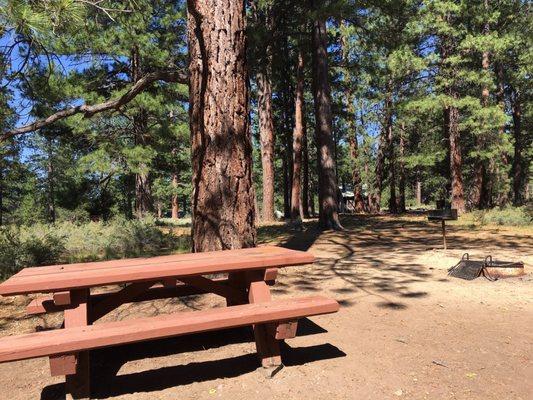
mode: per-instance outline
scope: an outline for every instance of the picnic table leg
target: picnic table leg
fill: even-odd
[[[228,274],[228,284],[232,287],[243,292],[244,296],[246,293],[247,285],[246,272],[234,272]],[[245,298],[247,297],[243,296],[243,300],[240,301],[236,299],[232,298],[227,298],[226,303],[228,307],[234,305],[245,304]]]
[[[283,367],[281,360],[279,341],[272,335],[268,324],[261,324],[253,326],[257,351],[262,367],[269,369],[269,376],[271,377]],[[271,299],[270,289],[264,280],[260,280],[258,281],[251,281],[249,288],[249,303],[269,302]]]
[[[76,354],[76,373],[72,375],[66,375],[66,387],[67,399],[90,399],[90,374],[89,351],[84,351]],[[72,303],[78,306],[64,311],[65,328],[84,326],[89,325],[89,298],[90,296],[89,289],[80,289],[71,291]]]

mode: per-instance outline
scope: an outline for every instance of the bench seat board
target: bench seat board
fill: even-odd
[[[54,292],[105,285],[154,280],[159,280],[169,277],[191,276],[269,268],[308,264],[314,261],[313,255],[309,253],[272,246],[262,246],[254,248],[189,254],[183,254],[150,258],[144,258],[40,267],[25,268],[0,285],[0,295],[12,295],[43,292]]]
[[[290,321],[309,316],[338,312],[339,304],[334,300],[320,296],[313,296],[286,300],[279,300],[212,309],[202,311],[184,312],[154,317],[54,330],[0,338],[0,362],[4,362],[71,353],[99,348],[202,332],[264,323]]]

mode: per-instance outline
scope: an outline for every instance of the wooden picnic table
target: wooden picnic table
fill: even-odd
[[[28,314],[64,312],[64,328],[0,339],[0,362],[48,356],[52,375],[66,375],[66,391],[74,398],[88,398],[90,394],[89,363],[89,350],[97,348],[252,324],[258,353],[264,367],[277,368],[281,363],[278,341],[295,336],[298,318],[338,311],[338,304],[333,300],[317,296],[292,300],[272,301],[269,286],[275,283],[278,268],[313,263],[314,257],[309,253],[272,246],[264,246],[255,248],[132,259],[26,268],[0,284],[0,295],[7,296],[47,292],[47,296],[34,299],[27,307]],[[92,324],[124,303],[200,294],[213,293],[225,298],[228,307],[107,323]],[[115,290],[98,293],[95,288],[119,284]]]

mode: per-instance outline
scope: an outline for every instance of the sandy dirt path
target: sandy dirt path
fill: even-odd
[[[529,399],[533,398],[533,263],[533,236],[527,231],[491,228],[472,231],[460,226],[451,226],[449,232],[449,252],[440,251],[439,228],[419,218],[345,218],[346,231],[320,233],[311,227],[303,233],[282,235],[274,241],[289,247],[311,250],[318,258],[314,265],[283,269],[273,292],[277,298],[322,293],[336,298],[342,305],[339,313],[303,321],[299,327],[299,337],[288,341],[282,350],[286,367],[273,379],[268,379],[258,370],[250,330],[244,329],[199,335],[98,351],[93,354],[95,398],[124,399],[328,399]],[[47,359],[0,364],[0,399],[60,399],[63,393],[62,378],[50,378]],[[522,277],[490,282],[482,278],[469,282],[447,277],[446,271],[466,250],[475,258],[489,254],[502,259],[519,259],[525,262],[527,274]],[[123,307],[106,318],[113,319],[224,305],[218,298],[211,296],[190,298],[185,302],[168,300]],[[59,316],[44,319],[24,318],[22,312],[27,299],[20,297],[1,301],[0,327],[2,335],[32,331],[36,325],[53,326],[60,323]]]

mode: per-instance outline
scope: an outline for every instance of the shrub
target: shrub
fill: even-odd
[[[490,210],[474,211],[474,220],[482,225],[497,225],[520,226],[527,226],[533,224],[533,213],[531,207],[513,207],[509,206],[504,208],[495,208]]]
[[[88,222],[83,224],[67,221],[54,224],[35,224],[31,226],[15,227],[3,227],[0,231],[0,278],[5,278],[25,267],[61,263],[68,263],[153,255],[164,253],[189,251],[190,245],[190,235],[175,236],[172,232],[166,233],[157,227],[153,219],[137,220],[128,220],[119,218],[108,222]]]
[[[51,264],[59,262],[61,255],[65,249],[65,238],[58,234],[47,230],[39,229],[30,232],[23,229],[12,227],[3,227],[0,231],[0,277],[5,278],[17,272],[24,267]]]

